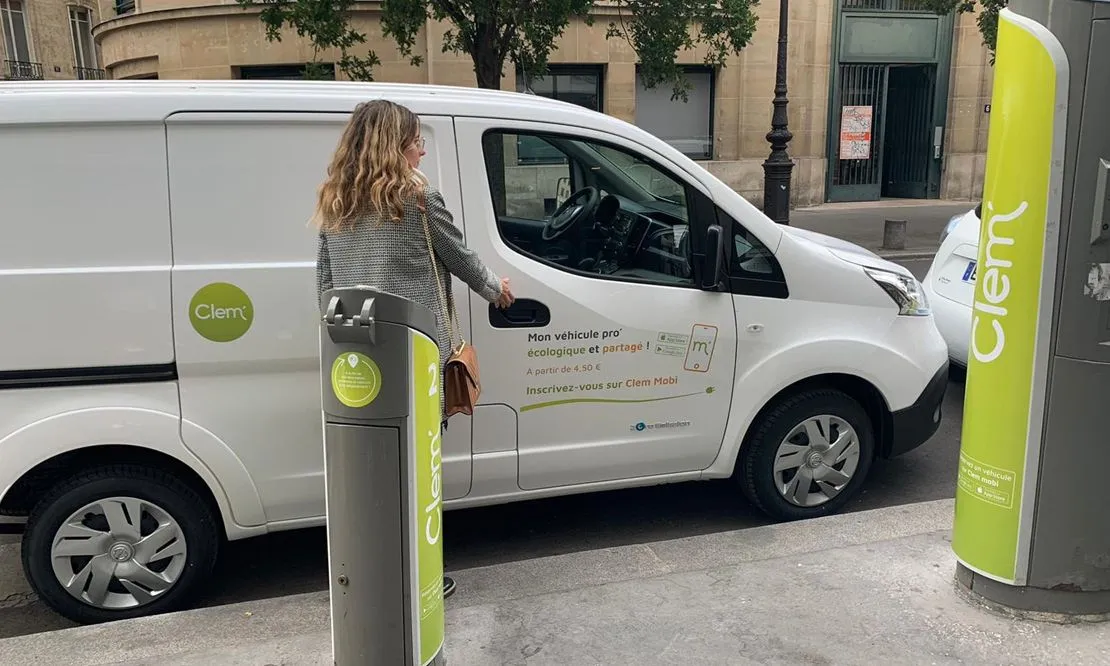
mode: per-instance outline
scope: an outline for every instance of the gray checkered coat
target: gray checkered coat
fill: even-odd
[[[421,214],[416,199],[405,201],[403,223],[369,217],[359,219],[353,230],[337,233],[320,233],[318,240],[317,275],[317,303],[326,289],[366,285],[410,299],[429,308],[436,317],[441,366],[445,363],[458,338],[452,341],[430,262]],[[487,301],[495,302],[500,294],[500,278],[489,269],[475,252],[466,247],[461,230],[456,226],[440,192],[429,185],[426,191],[427,219],[438,272],[450,305],[453,301],[450,276],[455,275]],[[457,331],[456,336],[464,335],[464,331]]]

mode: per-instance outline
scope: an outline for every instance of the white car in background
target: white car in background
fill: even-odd
[[[972,307],[977,269],[978,246],[980,235],[981,204],[963,214],[952,217],[941,234],[941,243],[923,283],[923,287],[933,312],[935,324],[948,346],[951,363],[955,368],[967,369]]]

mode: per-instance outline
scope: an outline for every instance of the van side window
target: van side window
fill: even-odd
[[[784,298],[788,296],[786,281],[781,266],[770,249],[742,225],[718,208],[718,215],[721,222],[730,224],[732,233],[732,243],[727,249],[729,253],[729,263],[730,289],[733,293],[757,296]]]
[[[500,236],[510,248],[540,262],[571,272],[597,278],[676,286],[695,287],[690,228],[690,195],[685,184],[645,158],[621,148],[567,135],[489,131],[483,138],[483,150]]]

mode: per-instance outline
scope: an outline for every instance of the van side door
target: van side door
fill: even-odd
[[[266,522],[319,521],[325,515],[318,331],[320,319],[315,284],[317,232],[310,224],[318,189],[349,113],[223,113],[176,113],[166,120],[174,262],[173,275],[174,333],[179,373],[184,442],[204,460],[210,447],[230,448],[250,474],[264,507]],[[430,118],[423,130],[428,152],[425,165],[430,178],[452,193],[457,186],[451,118]],[[445,498],[470,490],[470,441],[468,429],[454,423],[444,440]],[[447,169],[438,167],[438,145],[448,145]]]
[[[511,278],[517,303],[505,312],[471,294],[474,345],[484,360],[482,403],[508,405],[517,413],[519,487],[528,490],[696,471],[709,466],[720,449],[731,403],[737,328],[731,294],[699,287],[706,227],[716,221],[707,188],[669,160],[623,137],[583,128],[524,121],[458,118],[455,123],[459,154],[470,160],[460,169],[469,242],[497,274]],[[476,477],[481,476],[482,454],[475,454]],[[475,451],[487,449],[486,442],[475,441]]]

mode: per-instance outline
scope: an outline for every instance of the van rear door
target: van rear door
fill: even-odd
[[[0,123],[0,128],[0,207],[0,310],[6,317],[0,354],[0,386],[47,386],[114,381],[172,380],[174,356],[170,293],[171,244],[165,173],[165,145],[161,123],[11,123]]]

